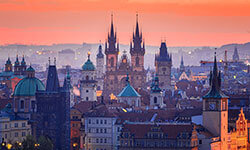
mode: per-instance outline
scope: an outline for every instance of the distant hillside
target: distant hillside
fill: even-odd
[[[38,57],[39,58],[34,58],[34,54],[38,51],[52,51],[57,52],[66,49],[73,49],[76,53],[77,61],[74,67],[78,67],[80,68],[82,64],[86,61],[87,57],[87,52],[91,50],[91,58],[95,63],[95,57],[98,49],[99,43],[93,44],[84,43],[82,44],[64,44],[42,45],[22,45],[18,44],[6,45],[0,46],[0,51],[1,55],[0,56],[1,65],[2,67],[8,56],[12,57],[12,60],[15,59],[16,54],[23,55],[27,56],[27,62],[38,63],[42,65],[46,63],[49,56],[43,56],[42,58]],[[200,60],[213,60],[214,51],[214,47],[168,47],[168,52],[172,53],[173,61],[173,67],[179,67],[180,63],[181,55],[183,55],[184,59],[184,65],[199,65]],[[223,45],[217,49],[217,55],[218,59],[224,59],[224,51],[227,50],[228,52],[228,59],[231,60],[235,46],[237,47],[241,59],[245,59],[250,57],[250,42],[243,44],[229,44]],[[154,55],[159,52],[159,46],[154,46],[146,45],[145,64],[145,68],[154,68]],[[120,54],[119,59],[124,50],[127,54],[129,54],[129,45],[125,45],[121,44],[120,47]],[[103,51],[104,53],[104,45],[102,45]],[[58,57],[56,55],[52,57]]]

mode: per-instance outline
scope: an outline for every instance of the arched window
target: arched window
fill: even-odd
[[[87,80],[89,80],[89,76],[87,74],[86,79]]]
[[[136,57],[136,66],[139,66],[139,57]]]
[[[154,103],[157,103],[157,97],[154,97]]]
[[[20,109],[24,109],[24,100],[21,100],[20,105]]]
[[[111,67],[114,67],[114,58],[112,56],[110,60]]]
[[[86,101],[90,100],[88,99],[90,98],[86,97]]]

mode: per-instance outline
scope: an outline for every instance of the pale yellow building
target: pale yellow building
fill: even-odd
[[[28,123],[28,120],[21,118],[13,113],[11,106],[11,104],[7,104],[5,108],[1,110],[0,117],[0,136],[2,140],[2,138],[8,143],[21,142],[25,139],[27,135],[31,134],[31,127]]]

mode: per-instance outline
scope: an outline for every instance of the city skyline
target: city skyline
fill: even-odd
[[[111,13],[114,13],[114,25],[118,35],[119,42],[122,44],[128,44],[132,38],[132,33],[135,27],[136,15],[138,11],[139,17],[139,25],[142,30],[146,45],[151,45],[158,46],[162,39],[166,39],[168,46],[218,46],[230,43],[244,43],[249,42],[250,27],[250,13],[249,9],[250,1],[233,1],[235,0],[216,2],[218,1],[182,1],[181,3],[175,0],[171,1],[159,1],[155,2],[150,0],[145,1],[137,0],[132,0],[126,1],[122,0],[116,1],[104,1],[100,0],[82,1],[77,0],[71,1],[64,0],[42,1],[17,0],[7,1],[4,0],[0,2],[0,19],[2,20],[0,24],[1,45],[18,43],[23,44],[36,44],[71,43],[98,43],[100,39],[103,43],[107,38],[107,33],[110,27]]]

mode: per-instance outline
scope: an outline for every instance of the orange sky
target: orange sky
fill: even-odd
[[[135,27],[135,15],[138,10],[139,16],[139,22],[142,29],[146,44],[158,46],[162,38],[166,37],[167,44],[170,46],[206,46],[204,45],[217,46],[229,43],[242,43],[250,41],[250,0],[157,0],[67,0],[0,0],[0,44],[22,43],[23,44],[41,44],[64,43],[80,43],[84,42],[97,43],[106,39],[108,30],[110,25],[110,13],[114,12],[114,23],[117,30],[120,43],[128,44],[131,38],[133,28]]]

